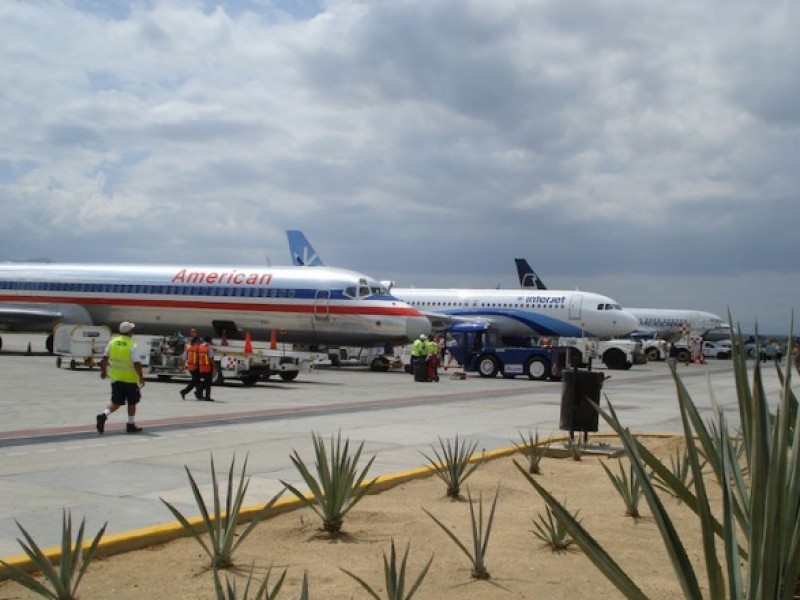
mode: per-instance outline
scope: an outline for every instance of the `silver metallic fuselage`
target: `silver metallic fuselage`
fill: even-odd
[[[187,333],[193,327],[202,335],[219,334],[213,322],[230,322],[241,330],[266,340],[274,330],[281,341],[305,344],[351,345],[404,344],[431,328],[429,322],[420,312],[394,297],[374,279],[352,271],[328,268],[308,269],[293,267],[249,267],[137,265],[39,264],[0,263],[0,324],[6,329],[47,329],[57,322],[116,326],[123,320],[134,321],[139,334]]]

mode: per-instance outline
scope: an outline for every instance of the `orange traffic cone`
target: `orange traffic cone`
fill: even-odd
[[[270,349],[274,350],[277,349],[277,337],[275,329],[271,330],[270,339]]]
[[[248,354],[254,353],[253,352],[253,348],[252,343],[251,336],[249,332],[246,332],[245,336],[244,347],[244,352]]]

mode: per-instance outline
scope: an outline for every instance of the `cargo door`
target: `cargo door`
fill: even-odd
[[[568,318],[574,320],[580,320],[581,318],[582,303],[583,297],[580,295],[570,295],[569,299],[568,312]]]

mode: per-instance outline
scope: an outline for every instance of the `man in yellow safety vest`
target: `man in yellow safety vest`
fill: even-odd
[[[105,425],[109,415],[127,403],[128,422],[126,428],[126,433],[137,433],[143,430],[135,424],[136,409],[141,397],[140,390],[145,384],[140,353],[138,347],[132,338],[136,324],[127,321],[120,323],[119,330],[120,335],[111,339],[106,349],[100,365],[100,373],[101,379],[111,378],[111,400],[105,410],[96,416],[96,428],[100,434],[104,433]]]

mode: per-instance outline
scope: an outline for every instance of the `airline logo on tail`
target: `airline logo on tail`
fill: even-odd
[[[324,266],[323,262],[311,244],[300,230],[286,230],[293,266]]]

